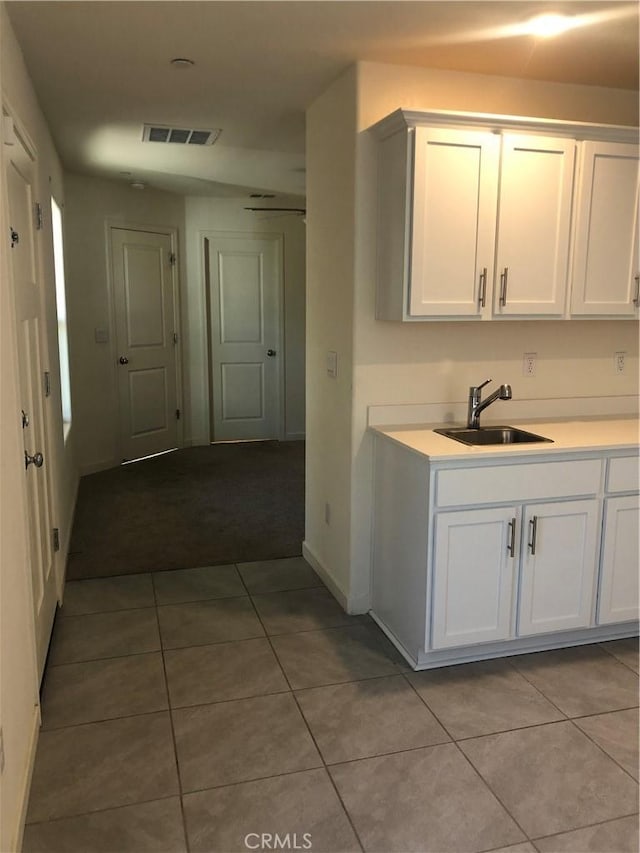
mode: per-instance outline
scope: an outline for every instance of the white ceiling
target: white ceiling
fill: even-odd
[[[307,106],[351,63],[362,60],[631,89],[638,88],[638,5],[634,2],[527,0],[426,2],[397,0],[279,0],[219,2],[182,0],[38,2],[21,0],[6,5],[63,162],[69,170],[126,180],[141,179],[156,187],[188,194],[246,196],[250,190],[304,195],[304,113]],[[527,36],[501,37],[504,26],[521,23],[534,15],[551,11],[594,16],[598,22],[546,41]],[[141,142],[144,122],[199,128],[222,128],[222,136],[213,147],[180,146]],[[168,64],[175,57],[188,57],[196,62],[193,68],[178,70]]]

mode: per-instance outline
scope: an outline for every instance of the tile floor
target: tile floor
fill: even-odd
[[[57,853],[220,853],[275,848],[277,832],[282,849],[321,851],[553,853],[624,853],[638,850],[638,640],[627,640],[413,673],[368,617],[347,617],[302,558],[282,560],[70,582],[56,625],[43,690],[43,720],[25,832],[24,850]]]

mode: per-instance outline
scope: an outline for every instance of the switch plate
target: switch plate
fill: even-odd
[[[327,351],[326,364],[327,375],[332,378],[337,378],[337,352],[333,351]]]
[[[94,337],[96,343],[108,343],[109,337],[108,330],[104,328],[98,328],[98,327],[94,329]]]
[[[614,369],[616,374],[625,374],[626,351],[619,351],[614,354]]]
[[[537,353],[533,352],[528,353],[524,353],[523,360],[523,375],[527,377],[531,377],[535,376],[536,372]]]

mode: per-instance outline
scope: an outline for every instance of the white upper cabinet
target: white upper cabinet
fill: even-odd
[[[411,258],[409,269],[409,314],[413,317],[436,316],[480,316],[487,305],[487,288],[493,277],[493,263],[495,239],[495,217],[500,140],[498,135],[486,132],[469,132],[418,127],[415,133]]]
[[[635,316],[640,302],[639,286],[640,265],[638,255],[638,147],[634,145],[588,141],[582,143],[579,190],[577,200],[572,285],[571,312],[574,316],[603,315]]]
[[[631,129],[515,118],[398,111],[375,125],[378,142],[377,319],[401,321],[447,320],[558,319],[586,316],[634,317],[640,303],[640,264],[638,260],[638,149]]]
[[[574,140],[506,133],[503,137],[496,254],[496,285],[494,291],[494,311],[496,316],[515,315],[549,315],[562,316],[565,310],[576,144]]]

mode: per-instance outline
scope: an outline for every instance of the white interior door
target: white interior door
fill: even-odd
[[[212,426],[213,440],[277,439],[280,435],[280,376],[282,357],[280,350],[279,296],[281,288],[281,243],[279,237],[210,237],[208,248],[209,267],[210,345],[212,392]]]
[[[177,388],[177,356],[176,287],[172,263],[172,237],[167,234],[117,228],[111,228],[113,289],[115,309],[121,456],[124,462],[175,448],[179,445],[178,424],[180,416]]]
[[[57,602],[51,520],[51,497],[46,446],[46,412],[44,379],[45,347],[43,312],[38,273],[34,202],[35,162],[28,148],[16,133],[15,143],[7,148],[6,170],[10,232],[9,240],[16,315],[20,389],[24,442],[30,557],[39,677],[42,676]]]

